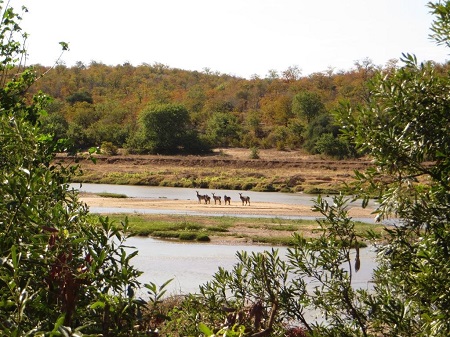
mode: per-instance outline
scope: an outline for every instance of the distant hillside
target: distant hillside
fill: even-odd
[[[37,74],[44,74],[31,89],[31,94],[41,91],[55,98],[48,108],[49,115],[41,119],[43,128],[61,138],[70,137],[73,149],[84,149],[94,146],[102,146],[112,152],[117,148],[126,148],[132,152],[145,153],[149,140],[139,117],[151,104],[179,104],[188,111],[189,119],[187,129],[196,133],[195,142],[200,141],[208,147],[237,147],[261,149],[303,149],[312,154],[318,153],[339,157],[354,156],[350,145],[338,139],[339,127],[334,121],[332,113],[343,100],[352,105],[363,104],[369,98],[368,81],[380,69],[368,60],[355,63],[355,68],[349,71],[336,73],[331,70],[302,77],[298,68],[291,68],[279,74],[271,72],[270,77],[247,79],[217,73],[192,71],[170,68],[162,64],[133,66],[129,64],[110,66],[95,62],[88,65],[80,63],[73,67],[59,65],[47,72],[48,68],[36,65]],[[175,132],[169,128],[166,133]]]

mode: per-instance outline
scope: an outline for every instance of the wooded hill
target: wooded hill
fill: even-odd
[[[338,138],[339,128],[333,121],[333,113],[343,101],[353,105],[363,104],[369,97],[368,81],[379,70],[388,71],[398,65],[395,60],[383,67],[376,66],[369,59],[354,63],[355,67],[348,71],[335,72],[333,69],[303,77],[299,68],[291,67],[281,73],[270,71],[268,77],[247,79],[213,72],[206,69],[202,72],[177,69],[160,64],[133,66],[129,64],[110,66],[95,61],[86,66],[80,62],[75,66],[58,65],[52,69],[38,65],[34,67],[38,74],[44,74],[30,90],[30,95],[41,91],[53,98],[47,109],[49,115],[41,117],[42,128],[58,138],[69,138],[72,142],[71,148],[78,150],[100,145],[104,152],[115,152],[119,148],[125,148],[131,153],[151,153],[202,152],[215,147],[273,148],[281,149],[304,149],[311,153],[320,153],[343,158],[355,155],[350,145]],[[447,66],[442,65],[443,72]]]

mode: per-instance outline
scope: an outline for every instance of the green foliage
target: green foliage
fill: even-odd
[[[73,94],[68,96],[66,99],[66,101],[72,105],[78,102],[85,102],[91,104],[95,103],[93,101],[92,95],[89,92],[83,91],[79,92],[77,92]]]
[[[294,113],[303,118],[309,123],[316,118],[321,114],[325,112],[325,107],[320,96],[314,92],[304,91],[296,95],[295,95],[292,101],[292,109]]]
[[[101,192],[96,194],[99,195],[97,196],[108,198],[127,198],[129,197],[125,194],[112,193],[106,192]]]
[[[211,240],[209,236],[205,234],[198,234],[196,238],[197,241],[202,242],[210,242]]]
[[[449,101],[450,80],[448,74],[439,72],[433,63],[418,64],[414,55],[403,55],[404,66],[387,74],[379,74],[373,81],[368,106],[355,111],[349,105],[341,111],[341,119],[347,136],[363,151],[367,152],[374,160],[376,168],[363,173],[357,172],[361,194],[375,193],[379,196],[380,204],[377,218],[382,219],[394,216],[399,218],[400,225],[387,229],[388,243],[380,248],[380,266],[375,273],[376,292],[367,299],[373,309],[372,326],[373,332],[384,335],[435,336],[448,336],[450,332],[450,314],[448,288],[450,281],[450,266],[448,256],[450,245],[450,201],[449,192],[450,158],[450,138],[448,130],[450,124]],[[447,0],[442,4],[429,4],[436,12],[435,31],[439,27],[437,42],[448,41],[450,4]]]
[[[130,141],[129,145],[138,147],[129,149],[132,151],[166,154],[185,152],[185,153],[200,152],[207,149],[199,147],[200,140],[197,135],[191,128],[189,114],[185,107],[175,104],[152,104],[141,113],[140,118],[141,132],[136,136],[135,140]]]
[[[314,151],[319,154],[322,154],[340,159],[343,159],[349,156],[351,152],[349,149],[350,145],[343,138],[335,137],[330,133],[324,133],[317,139],[315,144]]]
[[[103,142],[101,146],[101,153],[108,155],[117,155],[118,153],[118,148],[115,146],[110,142]]]
[[[131,332],[138,304],[134,296],[123,296],[128,289],[136,289],[139,285],[136,279],[140,273],[131,266],[130,261],[133,255],[127,255],[124,246],[128,225],[114,226],[106,219],[101,219],[100,226],[89,224],[87,207],[79,202],[75,193],[69,190],[69,182],[73,169],[51,165],[53,144],[41,140],[37,129],[13,111],[2,115],[0,120],[2,133],[1,141],[2,157],[8,161],[2,161],[0,174],[2,198],[0,202],[0,254],[2,261],[0,268],[0,289],[1,307],[0,330],[18,336],[34,331],[51,331],[55,323],[60,320],[65,327],[88,326],[82,331],[99,332],[115,331],[119,334],[119,328]],[[95,303],[102,303],[99,308]]]
[[[0,187],[0,302],[0,331],[2,336],[38,336],[73,335],[134,336],[139,334],[139,311],[144,303],[134,295],[140,284],[137,279],[141,273],[133,267],[131,260],[138,252],[129,253],[129,247],[125,246],[129,228],[127,220],[116,226],[107,218],[100,217],[97,222],[93,221],[85,204],[79,201],[77,193],[69,188],[70,179],[77,171],[77,167],[66,167],[53,163],[55,152],[62,150],[63,143],[42,132],[37,123],[38,117],[43,114],[48,98],[42,94],[28,98],[25,91],[35,79],[31,70],[27,69],[0,87]],[[20,32],[19,19],[10,8],[5,8],[1,23],[2,48],[0,54],[4,59],[3,67],[5,78],[10,65],[22,51],[14,39],[5,39],[5,34]],[[67,49],[67,45],[62,42],[62,48]]]
[[[149,299],[143,308],[144,313],[143,322],[144,322],[143,327],[146,336],[159,336],[159,328],[162,322],[170,318],[165,314],[164,305],[164,297],[167,291],[166,288],[170,283],[174,279],[170,279],[158,287],[155,283],[151,282],[145,285]]]
[[[324,113],[315,118],[311,120],[307,127],[305,137],[307,140],[305,144],[305,148],[311,153],[315,154],[319,153],[317,147],[316,149],[316,144],[321,137],[325,134],[331,134],[333,138],[337,138],[340,128],[335,122],[332,115],[328,113]]]
[[[291,317],[296,319],[303,323],[307,330],[315,336],[368,336],[370,325],[368,315],[371,307],[364,302],[368,295],[368,290],[353,288],[352,283],[353,276],[361,267],[359,242],[364,237],[356,232],[354,223],[348,215],[347,206],[348,201],[341,196],[335,196],[332,205],[319,197],[316,202],[314,209],[322,214],[324,218],[318,221],[322,234],[318,239],[307,243],[301,236],[297,236],[297,245],[288,251],[288,258],[296,276],[293,281],[296,291],[301,294],[301,302],[292,297],[289,305]],[[308,318],[313,307],[324,319],[315,321]],[[311,283],[315,285],[313,290],[307,285]]]
[[[67,138],[67,132],[69,124],[65,118],[61,114],[57,113],[50,113],[46,115],[40,115],[39,122],[41,126],[41,133],[48,134],[53,136],[55,140],[61,140]]]
[[[179,232],[178,238],[181,240],[188,241],[192,241],[196,239],[197,238],[197,234],[196,233],[188,232],[181,232],[180,234]]]
[[[431,29],[432,33],[430,37],[435,40],[438,44],[443,45],[450,47],[450,3],[447,1],[432,2],[428,2],[428,6],[431,10],[431,13],[434,14],[435,18],[432,23]]]
[[[88,138],[88,136],[86,133],[86,129],[80,125],[79,124],[71,123],[67,131],[67,136],[69,140],[71,145],[70,150],[74,152],[75,152],[82,149],[84,150],[90,147],[95,146],[95,142]]]
[[[199,323],[199,329],[201,333],[208,337],[222,336],[235,337],[241,337],[245,336],[245,327],[241,325],[235,325],[231,327],[225,327],[221,329],[215,333],[203,323]]]
[[[359,241],[363,238],[355,231],[355,224],[347,214],[347,201],[342,197],[335,197],[331,206],[319,197],[314,208],[324,217],[319,223],[321,234],[317,240],[309,241],[298,235],[292,238],[296,245],[289,249],[286,256],[280,256],[279,251],[274,249],[259,253],[237,252],[238,261],[230,271],[220,267],[211,280],[200,287],[200,294],[194,298],[189,296],[181,306],[192,308],[177,325],[180,332],[193,334],[192,324],[198,324],[198,330],[206,335],[228,333],[232,335],[245,332],[245,336],[260,336],[264,335],[279,336],[305,336],[307,332],[313,336],[367,336],[370,327],[368,317],[370,306],[365,303],[369,293],[365,290],[351,288],[352,279],[361,266],[359,255]],[[180,311],[175,310],[169,315],[174,319],[180,318]],[[323,316],[322,320],[315,320],[313,313]],[[201,324],[196,320],[201,316]]]
[[[241,128],[237,117],[229,113],[223,112],[215,112],[212,116],[207,122],[206,133],[207,137],[210,139],[211,143],[221,147],[236,146],[239,142],[239,135],[241,132]]]
[[[100,114],[94,105],[86,102],[76,102],[70,109],[70,114],[72,118],[73,123],[78,125],[87,130],[89,127],[100,119]]]
[[[249,158],[252,159],[260,159],[259,153],[259,149],[256,147],[252,147],[250,150],[250,154]]]
[[[36,74],[45,74],[30,88],[31,93],[46,92],[58,102],[56,109],[49,111],[64,116],[73,132],[68,133],[76,149],[84,150],[91,146],[98,146],[104,141],[109,141],[119,147],[127,147],[134,153],[150,153],[149,145],[144,133],[140,130],[139,112],[146,110],[149,103],[182,105],[188,110],[190,121],[188,128],[192,137],[188,143],[191,148],[188,152],[203,153],[210,147],[226,146],[301,149],[306,139],[302,129],[313,119],[327,110],[331,111],[341,99],[346,99],[354,103],[362,103],[368,95],[365,83],[373,75],[375,67],[369,62],[356,63],[357,69],[335,73],[331,70],[303,77],[288,69],[282,76],[276,76],[272,73],[266,78],[245,79],[223,74],[174,69],[162,64],[132,66],[128,62],[122,65],[110,66],[93,61],[87,65],[80,62],[71,68],[59,63],[53,72],[41,65],[35,65]],[[80,106],[93,105],[88,117],[94,117],[86,126],[79,120]],[[217,126],[223,121],[215,120],[216,113],[232,116],[230,123],[222,129]],[[278,140],[278,127],[284,127],[286,136]]]

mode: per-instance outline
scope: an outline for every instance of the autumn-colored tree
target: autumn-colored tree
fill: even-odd
[[[216,72],[207,69],[201,72],[172,68],[162,63],[134,65],[127,63],[109,66],[95,60],[88,64],[78,63],[71,68],[62,64],[55,66],[54,71],[49,72],[30,88],[30,92],[35,94],[42,90],[46,92],[58,102],[62,102],[56,112],[64,116],[69,123],[70,136],[78,146],[100,145],[104,141],[113,142],[115,146],[124,147],[131,132],[136,133],[140,112],[152,103],[165,104],[180,104],[186,107],[191,123],[190,127],[200,134],[206,133],[208,122],[215,113],[231,113],[240,121],[244,121],[243,127],[248,129],[235,145],[245,147],[259,145],[266,147],[278,147],[280,143],[273,140],[284,132],[291,138],[298,128],[291,128],[302,120],[304,128],[320,113],[334,110],[340,101],[345,100],[354,105],[367,101],[369,93],[367,83],[381,67],[374,65],[368,58],[356,62],[353,69],[337,72],[332,68],[303,77],[298,67],[290,67],[283,72],[271,71],[264,79],[254,75],[250,80]],[[70,104],[90,103],[97,119],[87,126],[77,123],[79,109],[71,109]],[[282,147],[289,148],[303,148],[308,141],[308,134],[303,133],[300,138],[287,140]],[[38,75],[46,72],[49,68],[39,65],[35,67]],[[255,116],[259,120],[256,128],[246,121],[256,120]],[[210,145],[214,147],[227,141],[215,138],[217,142]],[[391,69],[395,68],[394,61],[384,67]],[[443,73],[448,69],[449,65],[441,65]],[[118,137],[113,136],[119,131]]]

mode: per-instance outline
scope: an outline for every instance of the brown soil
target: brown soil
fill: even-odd
[[[259,159],[249,159],[251,152],[247,149],[216,149],[211,155],[199,156],[124,155],[108,156],[97,156],[95,165],[91,160],[81,160],[80,164],[83,171],[83,176],[77,178],[77,182],[109,183],[160,186],[188,187],[220,189],[251,189],[257,191],[276,191],[305,192],[310,193],[315,190],[336,192],[342,190],[343,185],[352,181],[354,170],[365,170],[371,163],[365,159],[346,160],[338,161],[305,154],[299,151],[259,150]],[[66,163],[74,159],[62,155],[57,157],[58,162]]]
[[[356,169],[360,170],[366,168],[370,165],[370,161],[366,159],[340,160],[334,160],[306,154],[300,151],[259,150],[259,159],[250,159],[250,150],[246,149],[234,148],[230,149],[216,149],[211,155],[197,156],[192,155],[182,156],[142,155],[123,155],[107,156],[97,155],[95,164],[88,160],[82,160],[83,167],[91,169],[96,166],[96,170],[101,170],[106,167],[116,170],[132,172],[139,171],[153,167],[177,166],[182,167],[217,167],[241,169],[246,168],[253,168],[261,170],[279,169],[283,170],[294,171],[301,173],[302,169],[314,170],[318,173],[323,170],[333,170],[345,171],[350,174]],[[61,155],[56,159],[63,160],[68,157]]]

